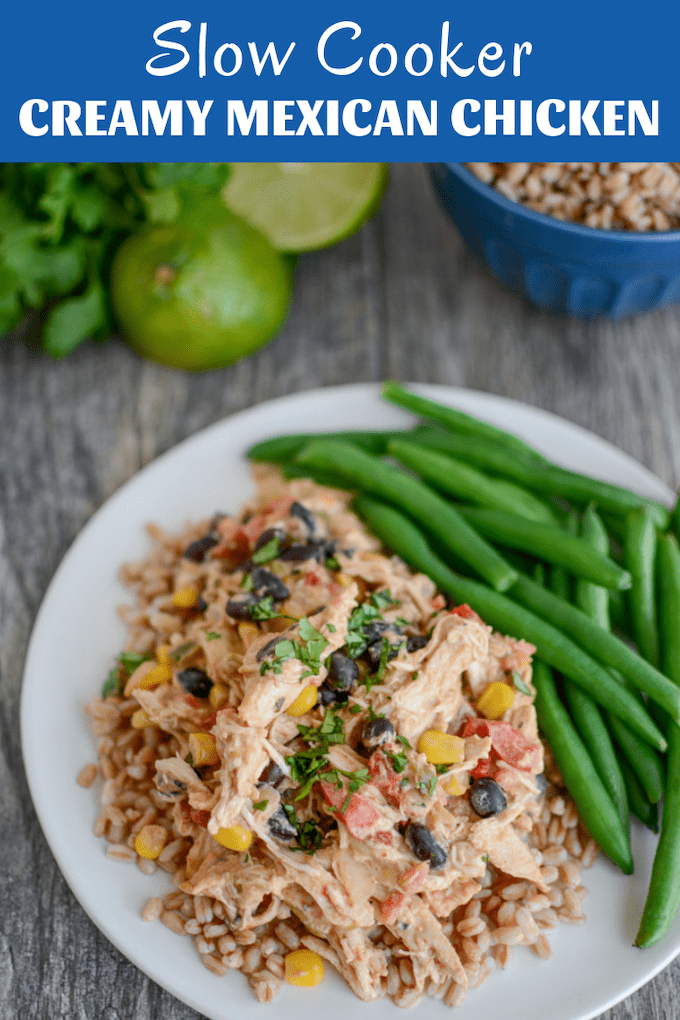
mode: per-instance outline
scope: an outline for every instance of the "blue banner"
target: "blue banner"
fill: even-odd
[[[4,14],[5,55],[0,71],[0,154],[3,161],[297,161],[670,160],[680,152],[676,43],[680,28],[680,4],[664,2],[648,18],[638,5],[602,3],[565,10],[534,0],[464,5],[432,0],[425,4],[335,2],[286,5],[265,0],[257,4],[226,5],[212,0],[102,4],[73,0],[66,6],[13,4]]]

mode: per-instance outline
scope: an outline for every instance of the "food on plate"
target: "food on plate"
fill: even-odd
[[[284,982],[310,987],[322,979],[325,961],[367,1002],[387,995],[402,1007],[429,993],[455,1006],[494,969],[509,964],[515,945],[529,945],[541,959],[551,954],[546,935],[556,922],[579,923],[583,918],[581,872],[598,852],[537,733],[531,668],[532,644],[493,630],[467,604],[448,604],[430,577],[412,571],[374,536],[349,508],[350,494],[303,479],[288,481],[273,467],[261,466],[257,494],[238,518],[219,514],[175,537],[151,527],[156,548],[145,561],[125,567],[122,577],[136,593],[136,605],[122,610],[129,631],[127,647],[90,711],[99,742],[99,768],[85,767],[79,781],[90,786],[98,770],[105,782],[95,832],[106,837],[112,857],[171,874],[176,889],[147,903],[143,914],[192,937],[205,965],[218,975],[235,968],[245,972],[259,1000],[270,1001]]]
[[[309,477],[317,481],[360,490],[353,507],[390,549],[433,580],[454,602],[470,604],[495,629],[531,640],[543,662],[537,667],[538,706],[547,730],[559,733],[552,750],[565,775],[583,822],[605,852],[628,874],[632,869],[629,830],[631,812],[656,834],[662,797],[662,838],[658,844],[649,896],[636,945],[650,945],[667,934],[680,900],[678,869],[669,861],[680,838],[680,820],[674,783],[680,715],[680,678],[677,674],[680,569],[671,555],[680,529],[680,498],[672,513],[660,502],[554,464],[522,439],[447,405],[439,404],[391,381],[383,386],[383,397],[425,418],[425,423],[407,430],[367,433],[292,434],[264,439],[247,452],[254,462],[274,460],[287,478]],[[492,579],[442,533],[440,516],[427,511],[443,501],[486,537],[516,574],[500,593],[467,577],[468,572]],[[380,459],[387,454],[403,463],[412,473],[400,472]],[[619,634],[610,633],[610,612]],[[565,699],[556,698],[555,678]],[[425,499],[413,501],[413,492],[424,493]],[[665,674],[656,667],[660,658]]]
[[[115,313],[131,346],[141,355],[174,367],[199,371],[228,365],[262,346],[279,330],[287,313],[291,292],[291,269],[282,256],[277,253],[265,237],[226,208],[219,197],[191,207],[171,224],[153,225],[130,236],[118,249],[111,270],[111,294]]]
[[[680,163],[470,163],[466,164],[473,174],[484,183],[492,185],[506,197],[553,217],[603,229],[650,231],[664,231],[680,227]]]

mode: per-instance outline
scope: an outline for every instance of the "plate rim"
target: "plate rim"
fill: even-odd
[[[152,459],[123,483],[100,504],[77,534],[57,566],[47,586],[32,625],[23,668],[20,701],[20,731],[23,762],[32,800],[42,831],[60,870],[75,898],[93,923],[125,958],[164,989],[202,1015],[205,1006],[187,991],[171,987],[159,969],[130,955],[130,948],[98,913],[92,912],[86,898],[74,883],[72,866],[54,846],[50,831],[52,823],[44,814],[39,805],[41,801],[28,747],[30,677],[41,627],[50,609],[50,598],[67,572],[81,542],[97,527],[102,512],[113,504],[124,501],[129,492],[173,458],[190,454],[191,448],[216,439],[224,429],[255,420],[265,407],[272,410],[294,407],[300,400],[312,401],[321,397],[331,401],[349,393],[374,398],[380,396],[380,383],[352,383],[311,388],[263,401],[223,417],[190,435]],[[649,488],[656,491],[655,497],[671,505],[675,494],[660,478],[629,454],[608,440],[554,412],[498,394],[443,384],[405,383],[414,391],[471,412],[469,405],[482,404],[544,420],[557,429],[567,429],[584,441],[596,446],[604,457],[613,456],[635,471]],[[573,1020],[591,1020],[637,991],[668,966],[680,953],[680,941],[662,955],[644,976],[591,1010],[574,1015]],[[413,419],[413,415],[387,404],[402,414],[405,422]],[[533,437],[537,448],[542,445]]]

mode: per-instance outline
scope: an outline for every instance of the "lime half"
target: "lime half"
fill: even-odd
[[[232,172],[223,193],[227,205],[264,234],[276,249],[286,252],[301,252],[329,246],[353,233],[376,212],[387,182],[387,165],[378,163],[244,163],[231,165]]]

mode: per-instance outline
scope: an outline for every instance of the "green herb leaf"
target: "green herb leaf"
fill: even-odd
[[[257,603],[249,607],[248,613],[253,621],[260,621],[279,618],[282,615],[273,607],[274,599],[272,594],[264,597]]]
[[[280,543],[278,535],[274,535],[270,540],[252,554],[251,559],[253,563],[260,565],[267,563],[274,559],[278,556],[280,549]]]
[[[212,631],[207,631],[206,634],[206,641],[210,641],[221,638],[222,634],[218,632]]]
[[[252,805],[254,810],[263,811],[267,806],[269,802],[267,798],[254,803]]]
[[[399,601],[392,598],[389,588],[382,591],[371,593],[369,600],[370,605],[379,610],[383,611],[388,608],[399,606]]]
[[[122,686],[119,668],[115,668],[110,671],[102,689],[102,698],[106,699],[110,695],[122,693]]]
[[[122,652],[119,657],[119,663],[127,672],[130,676],[143,662],[151,660],[151,653]]]
[[[512,677],[514,686],[521,692],[526,695],[531,696],[531,690],[523,680],[519,673],[512,671]]]

